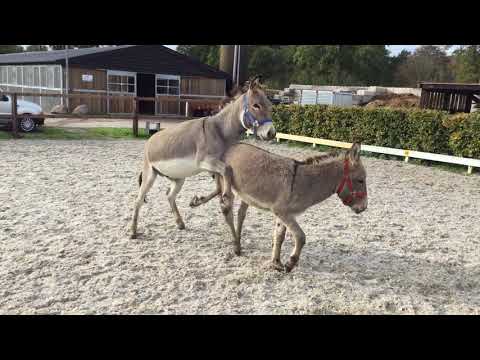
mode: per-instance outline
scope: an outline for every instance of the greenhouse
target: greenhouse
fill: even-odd
[[[6,92],[12,92],[34,94],[61,94],[63,89],[62,68],[60,65],[29,65],[25,66],[0,66],[0,88]],[[62,103],[62,99],[57,97],[51,97],[19,96],[20,99],[31,101],[40,105],[44,111],[50,111],[52,107]]]

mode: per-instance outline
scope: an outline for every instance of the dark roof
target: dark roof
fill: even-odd
[[[437,90],[441,91],[443,90],[456,91],[465,92],[480,93],[480,84],[452,83],[440,83],[424,82],[420,82],[420,89],[431,90]]]
[[[229,74],[202,63],[194,58],[181,54],[162,45],[127,45],[123,46],[97,48],[69,49],[69,64],[72,66],[79,66],[91,69],[104,69],[129,71],[142,73],[167,74],[185,76],[199,76],[211,78],[227,79],[231,78]],[[65,50],[57,50],[55,51],[33,52],[6,54],[0,55],[0,65],[52,64],[58,64],[65,65]]]

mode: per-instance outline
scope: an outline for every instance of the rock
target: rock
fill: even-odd
[[[54,114],[67,114],[68,112],[68,108],[64,105],[56,105],[51,109],[51,113]]]
[[[87,115],[89,113],[88,106],[86,105],[80,105],[74,109],[72,113],[74,114],[81,115]]]

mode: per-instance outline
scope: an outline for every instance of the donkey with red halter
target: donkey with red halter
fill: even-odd
[[[275,269],[290,272],[298,263],[302,249],[305,244],[305,235],[295,219],[310,207],[323,201],[336,193],[345,206],[349,206],[357,215],[367,208],[368,203],[366,181],[366,173],[360,158],[360,144],[354,144],[351,149],[344,154],[331,153],[310,158],[304,161],[298,161],[271,153],[251,145],[240,143],[230,148],[223,156],[224,163],[232,169],[232,185],[234,193],[242,200],[238,213],[237,226],[235,230],[232,207],[222,210],[233,237],[235,254],[240,255],[241,249],[240,243],[243,223],[249,206],[253,206],[273,213],[276,219],[272,245],[272,263]],[[294,250],[285,266],[280,261],[281,247],[284,241],[287,228],[296,240]],[[216,175],[217,185],[216,191],[206,197],[193,197],[190,206],[195,207],[202,205],[221,193],[222,185],[220,178]]]
[[[147,194],[158,175],[167,178],[172,184],[167,194],[168,200],[176,219],[177,227],[184,230],[185,226],[176,204],[176,197],[183,186],[185,179],[205,171],[221,175],[223,179],[222,207],[230,207],[233,196],[231,192],[231,171],[221,159],[226,150],[239,141],[243,134],[248,130],[253,130],[262,140],[271,140],[277,135],[271,119],[272,105],[261,88],[257,78],[249,84],[247,92],[228,105],[219,113],[210,117],[188,121],[157,133],[149,139],[145,147],[143,170],[139,177],[140,188],[134,210],[131,230],[133,239],[137,236],[137,226],[139,213]]]

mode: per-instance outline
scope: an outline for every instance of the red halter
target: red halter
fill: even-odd
[[[344,167],[344,175],[342,181],[339,186],[337,192],[338,195],[342,201],[344,205],[350,205],[354,199],[362,199],[367,196],[367,192],[357,192],[353,191],[353,186],[351,178],[349,172],[349,160],[345,158]],[[347,187],[344,186],[347,185]]]

